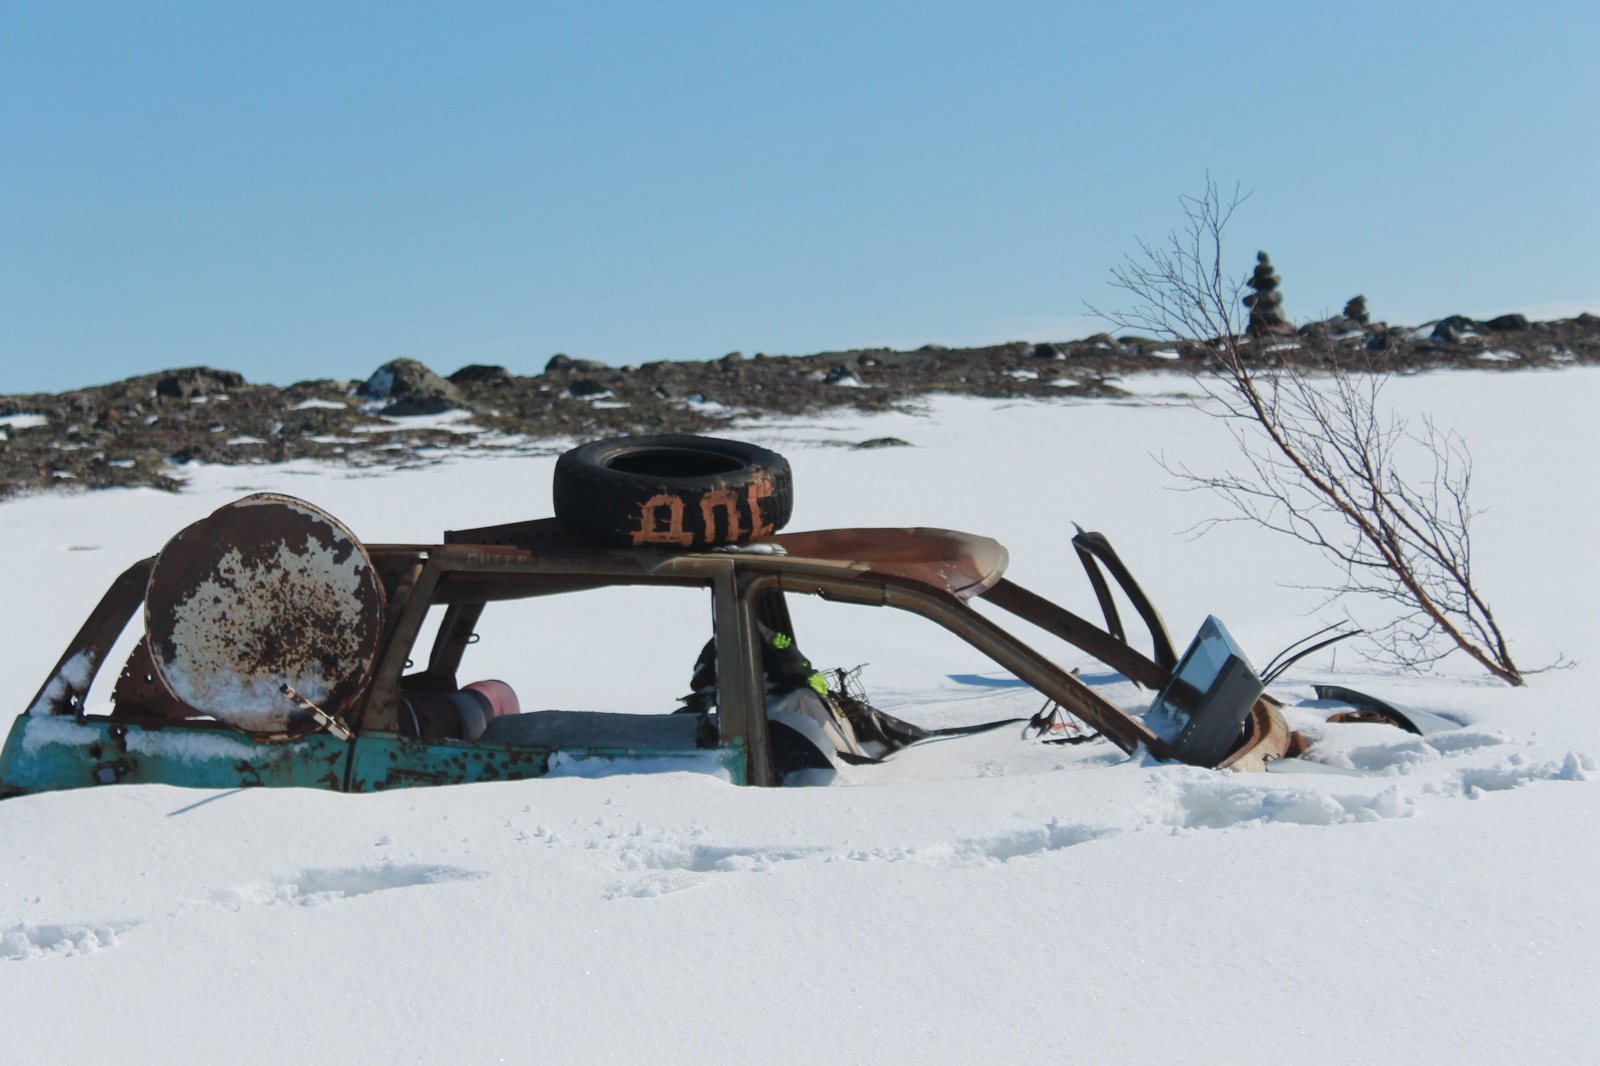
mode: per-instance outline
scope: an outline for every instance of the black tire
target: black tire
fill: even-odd
[[[791,516],[793,500],[792,477],[788,462],[775,452],[747,443],[693,435],[665,434],[604,439],[569,450],[558,459],[553,478],[554,510],[560,525],[573,532],[611,545],[692,550],[757,541],[783,527]]]

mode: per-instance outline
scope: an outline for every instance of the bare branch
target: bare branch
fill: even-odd
[[[1112,270],[1112,285],[1134,298],[1130,309],[1111,312],[1089,309],[1115,326],[1209,348],[1212,358],[1199,407],[1229,427],[1245,465],[1240,473],[1200,474],[1162,460],[1162,466],[1190,488],[1207,488],[1225,502],[1232,515],[1201,522],[1198,533],[1224,522],[1247,521],[1315,548],[1342,569],[1343,583],[1327,590],[1335,597],[1365,596],[1393,606],[1392,620],[1369,632],[1381,660],[1420,670],[1459,650],[1511,685],[1525,683],[1495,617],[1473,581],[1470,530],[1471,457],[1461,436],[1425,420],[1417,431],[1381,403],[1385,378],[1367,368],[1331,367],[1327,376],[1314,379],[1242,329],[1238,310],[1246,279],[1230,277],[1223,267],[1223,236],[1233,213],[1244,201],[1237,187],[1225,197],[1208,174],[1202,195],[1180,198],[1186,222],[1161,245],[1139,241],[1139,253]]]

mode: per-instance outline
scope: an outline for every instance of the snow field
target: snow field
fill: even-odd
[[[1597,825],[1600,527],[1600,441],[1591,428],[1600,372],[1577,369],[1550,373],[1425,375],[1391,382],[1391,399],[1465,431],[1474,452],[1479,576],[1525,667],[1565,654],[1580,664],[1509,691],[1454,660],[1432,677],[1399,677],[1344,650],[1300,662],[1273,690],[1291,703],[1333,679],[1453,718],[1462,728],[1421,738],[1378,725],[1325,725],[1310,711],[1290,710],[1290,724],[1313,737],[1311,754],[1278,774],[1238,775],[1130,760],[1105,743],[1065,747],[1021,743],[1015,728],[911,749],[884,766],[850,769],[828,788],[744,790],[692,773],[564,778],[352,797],[297,790],[218,792],[124,786],[0,802],[0,1045],[14,1062],[65,1062],[113,1054],[127,1061],[967,1062],[987,1059],[1204,1062],[1588,1062],[1600,1053]],[[1094,601],[1067,544],[1075,520],[1109,535],[1183,644],[1208,612],[1221,616],[1257,662],[1337,615],[1316,612],[1315,559],[1252,529],[1228,525],[1195,542],[1181,534],[1216,509],[1203,495],[1174,492],[1153,451],[1203,467],[1230,459],[1223,429],[1171,401],[1186,379],[1140,377],[1138,402],[1018,404],[936,398],[922,413],[755,424],[742,435],[785,451],[797,473],[796,527],[933,524],[996,536],[1012,550],[1010,577],[1090,617]],[[389,475],[307,467],[202,468],[178,497],[144,490],[27,498],[0,505],[0,547],[14,563],[0,689],[19,713],[111,578],[188,523],[247,491],[288,491],[327,508],[368,541],[432,541],[443,530],[547,514],[550,458],[455,459]],[[485,677],[537,662],[541,705],[666,711],[685,688],[709,615],[692,596],[629,648],[627,670],[614,663],[620,602],[575,600],[557,616],[514,621],[525,640],[483,641]],[[811,603],[795,607],[798,640],[818,665],[856,666],[880,707],[930,726],[1032,713],[1037,701],[963,646],[882,612]],[[1085,657],[1041,640],[1108,696],[1136,709],[1151,698]],[[914,447],[854,452],[833,444],[898,435]]]

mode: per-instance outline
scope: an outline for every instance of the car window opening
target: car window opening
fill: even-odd
[[[693,722],[665,722],[681,705],[695,658],[711,630],[708,592],[704,587],[611,585],[547,591],[545,584],[527,583],[519,590],[532,594],[486,602],[434,602],[413,649],[414,669],[402,678],[397,722],[402,735],[439,739],[587,747],[642,746],[651,749],[704,746]]]

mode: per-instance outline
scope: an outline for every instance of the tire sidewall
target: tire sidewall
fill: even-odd
[[[603,439],[564,452],[556,464],[553,491],[557,519],[566,529],[594,540],[622,547],[692,550],[749,543],[769,535],[786,524],[792,510],[792,476],[787,460],[777,453],[746,442],[684,434],[661,434]],[[730,469],[709,473],[638,472],[617,468],[618,462],[652,458],[670,469],[674,458],[708,457],[730,465]]]

